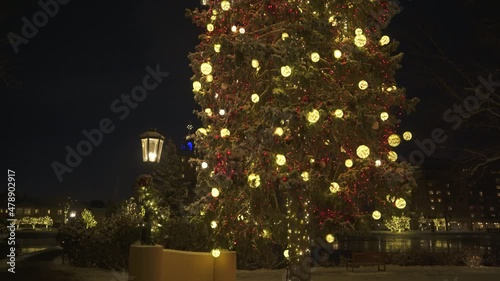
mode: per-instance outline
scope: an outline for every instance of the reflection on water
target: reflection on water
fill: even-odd
[[[398,236],[394,235],[379,234],[368,238],[362,239],[349,239],[338,241],[334,247],[341,250],[362,251],[397,252],[417,251],[438,252],[449,252],[447,253],[460,252],[484,253],[493,250],[497,251],[500,247],[500,235],[475,235],[471,234],[459,235],[424,235],[420,236],[416,235],[409,236],[405,235]]]
[[[47,247],[31,247],[29,248],[21,248],[21,254],[31,253],[41,251],[47,249]]]

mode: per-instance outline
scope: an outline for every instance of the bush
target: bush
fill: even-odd
[[[63,251],[72,265],[84,267],[98,267],[102,268],[123,270],[128,268],[129,246],[140,239],[140,226],[141,218],[135,210],[135,204],[132,200],[125,202],[123,206],[114,214],[106,219],[95,227],[87,228],[87,224],[83,218],[76,218],[71,220],[60,228],[57,238],[63,248]]]

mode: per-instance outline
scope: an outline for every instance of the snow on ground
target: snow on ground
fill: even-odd
[[[313,269],[312,281],[341,281],[345,280],[354,281],[375,280],[394,281],[392,280],[417,281],[423,280],[426,281],[464,281],[468,280],[477,281],[496,281],[500,280],[500,268],[474,268],[450,266],[436,266],[432,267],[428,266],[423,267],[417,266],[404,266],[388,265],[387,270],[378,272],[376,267],[365,267],[357,268],[354,272],[346,271],[345,267],[325,268],[317,268]],[[266,281],[283,281],[286,274],[285,270],[257,270],[253,271],[238,271],[237,277],[237,281],[255,281],[259,280]]]
[[[378,271],[376,266],[356,268],[354,272],[346,271],[345,267],[319,268],[313,268],[312,281],[357,281],[374,280],[393,281],[397,280],[412,281],[500,281],[500,267],[484,267],[474,268],[454,266],[409,266],[387,265],[387,271]],[[92,268],[81,268],[62,263],[61,256],[56,252],[48,252],[31,258],[26,258],[16,265],[16,277],[12,279],[12,274],[6,272],[6,265],[1,266],[0,273],[0,280],[43,281],[129,281],[127,272],[114,271]],[[252,271],[241,270],[237,271],[237,281],[285,281],[286,270],[256,270]]]
[[[325,268],[314,268],[312,281],[361,281],[372,280],[397,281],[401,280],[406,281],[496,281],[500,280],[500,268],[490,268],[486,267],[474,268],[450,266],[436,266],[432,267],[428,266],[423,267],[415,266],[404,266],[388,265],[385,272],[378,272],[376,267],[363,267],[355,269],[355,272],[346,271],[345,267]],[[69,270],[82,281],[128,281],[126,273],[96,269],[80,268],[75,268],[70,266],[64,265],[65,271]],[[255,270],[251,271],[239,270],[237,273],[237,281],[285,281],[286,270]]]

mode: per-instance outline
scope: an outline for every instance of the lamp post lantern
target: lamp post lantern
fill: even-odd
[[[163,145],[165,137],[159,133],[154,128],[140,135],[142,147],[143,162],[148,162],[159,163],[160,161]],[[152,212],[151,207],[146,204],[144,196],[141,196],[141,193],[146,192],[143,190],[139,190],[138,194],[139,204],[141,208],[144,208],[145,214],[143,220],[141,231],[141,245],[153,245],[151,234],[151,218]],[[148,186],[151,183],[151,179],[150,178],[145,182]]]
[[[159,133],[154,128],[140,135],[142,146],[143,162],[156,162],[156,163],[160,162],[161,154],[164,141],[165,137]]]

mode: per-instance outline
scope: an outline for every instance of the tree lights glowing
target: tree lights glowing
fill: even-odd
[[[360,218],[371,214],[367,206],[375,206],[385,213],[387,205],[395,209],[394,204],[388,204],[380,194],[405,194],[411,186],[412,178],[398,176],[405,173],[406,167],[394,159],[391,149],[397,140],[390,135],[398,130],[399,118],[413,105],[406,100],[404,89],[397,89],[394,75],[402,56],[393,53],[398,45],[382,33],[389,20],[399,8],[391,1],[353,1],[345,5],[332,1],[267,1],[265,5],[256,5],[251,1],[208,1],[208,9],[192,11],[193,21],[203,29],[209,24],[213,24],[212,31],[202,33],[195,52],[189,55],[193,72],[193,95],[201,109],[198,115],[206,131],[196,133],[196,146],[205,162],[210,163],[208,169],[198,169],[199,193],[205,195],[215,187],[221,195],[216,198],[214,191],[206,203],[204,221],[218,221],[218,227],[212,229],[210,237],[212,249],[252,248],[257,239],[267,238],[284,246],[288,263],[298,265],[309,252],[310,238],[319,235],[332,243],[336,233],[343,231],[346,218]],[[384,13],[377,23],[372,15]],[[351,219],[350,224],[363,224],[361,220]],[[206,78],[213,74],[211,82]],[[393,180],[403,178],[400,183]]]

